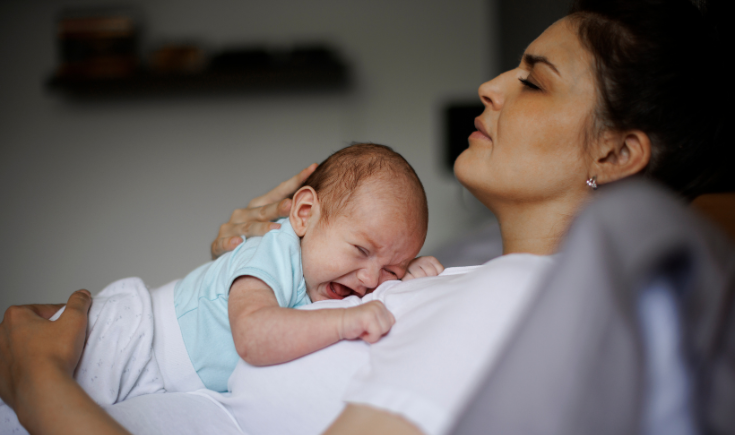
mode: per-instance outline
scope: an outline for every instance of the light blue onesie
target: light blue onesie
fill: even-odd
[[[280,219],[281,229],[269,231],[265,236],[249,238],[232,252],[223,255],[214,261],[204,264],[190,273],[176,285],[174,292],[175,311],[188,354],[198,375],[208,389],[221,392],[227,391],[227,382],[239,359],[234,344],[228,318],[228,301],[230,287],[235,279],[244,275],[254,276],[265,282],[274,292],[280,306],[292,308],[311,303],[307,293],[301,265],[300,239],[295,233],[287,219]]]

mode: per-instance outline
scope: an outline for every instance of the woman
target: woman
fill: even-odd
[[[717,59],[718,48],[713,26],[689,1],[613,1],[579,1],[571,15],[554,24],[527,48],[520,66],[480,86],[479,94],[486,110],[476,120],[469,147],[454,164],[458,180],[498,216],[505,256],[472,270],[424,281],[379,287],[371,297],[382,299],[398,320],[392,332],[371,349],[357,349],[347,342],[308,356],[296,362],[254,373],[241,363],[231,379],[232,396],[218,396],[204,392],[195,396],[151,395],[118,404],[107,411],[133,431],[167,432],[205,430],[234,433],[256,420],[261,411],[242,416],[272,398],[259,396],[258,378],[266,377],[269,385],[277,379],[302,376],[306,392],[299,396],[292,386],[281,400],[295,406],[274,411],[270,420],[300,419],[295,427],[314,428],[334,420],[327,433],[442,433],[451,426],[476,379],[497,358],[498,350],[543,273],[553,262],[553,254],[573,218],[598,187],[639,173],[657,179],[688,198],[710,189],[721,172],[723,152],[720,137],[725,117],[716,80],[711,80],[708,66]],[[8,310],[0,330],[0,397],[14,408],[31,433],[125,433],[123,429],[78,388],[70,376],[81,350],[90,294],[80,291],[71,296],[66,312],[55,325],[42,320],[57,307],[41,306],[15,307]],[[288,200],[283,200],[313,168],[308,169],[233,215],[211,247],[215,256],[239,243],[239,234],[260,234],[273,225],[267,222],[289,209]],[[461,353],[473,347],[481,351],[468,357]],[[308,384],[333,389],[324,394]],[[710,9],[705,17],[716,16],[716,10]],[[349,403],[341,410],[341,397]],[[312,413],[317,422],[309,426]],[[267,370],[279,373],[269,378]]]

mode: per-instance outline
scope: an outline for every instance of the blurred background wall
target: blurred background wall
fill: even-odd
[[[209,245],[234,208],[240,207],[303,168],[355,140],[388,144],[404,155],[415,168],[429,194],[430,228],[423,254],[430,252],[467,231],[489,221],[493,217],[469,196],[442,165],[442,108],[450,101],[476,101],[476,88],[501,70],[501,12],[520,21],[505,21],[503,28],[525,28],[530,36],[521,36],[520,50],[556,18],[542,7],[538,23],[523,16],[530,12],[492,0],[388,0],[356,1],[334,0],[209,1],[159,0],[131,3],[146,21],[141,49],[166,41],[200,41],[213,49],[239,44],[286,45],[307,42],[327,42],[337,48],[352,68],[353,86],[345,92],[310,92],[250,93],[88,101],[76,101],[48,91],[43,85],[56,66],[55,19],[62,8],[116,5],[120,2],[90,1],[29,0],[0,2],[0,199],[0,310],[19,303],[64,301],[71,291],[84,287],[95,293],[115,279],[138,275],[155,288],[209,260]],[[517,48],[511,48],[510,57],[518,59]],[[549,2],[526,0],[539,5]]]

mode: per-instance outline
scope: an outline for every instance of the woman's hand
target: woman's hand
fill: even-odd
[[[30,433],[49,435],[61,434],[70,435],[94,433],[100,435],[123,435],[128,433],[87,395],[72,377],[73,372],[79,361],[85,342],[88,312],[93,300],[89,291],[79,290],[71,295],[61,316],[54,323],[47,320],[64,305],[30,305],[9,307],[0,326],[0,398],[15,411],[19,421]]]
[[[47,320],[64,305],[36,305],[14,306],[8,308],[0,327],[0,396],[6,404],[15,409],[18,404],[22,404],[23,394],[37,375],[50,370],[70,377],[79,360],[84,345],[87,321],[87,313],[91,305],[92,299],[88,291],[82,290],[72,293],[65,310],[55,323]]]
[[[251,200],[246,209],[235,209],[229,221],[221,226],[217,237],[211,246],[212,257],[216,258],[224,253],[232,250],[243,241],[242,237],[262,236],[270,230],[280,228],[280,224],[270,222],[280,217],[287,217],[291,207],[290,197],[316,169],[318,164],[314,163],[301,171],[293,177],[283,182],[266,194]]]

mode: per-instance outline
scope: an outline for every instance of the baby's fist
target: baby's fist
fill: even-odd
[[[375,343],[384,335],[389,331],[395,322],[394,317],[381,301],[371,301],[352,308],[345,309],[342,325],[342,330],[341,339],[361,339],[369,343]]]
[[[402,280],[407,281],[412,279],[430,276],[436,276],[443,272],[444,268],[442,264],[433,256],[426,256],[422,257],[418,257],[411,261],[407,269],[407,271]]]

